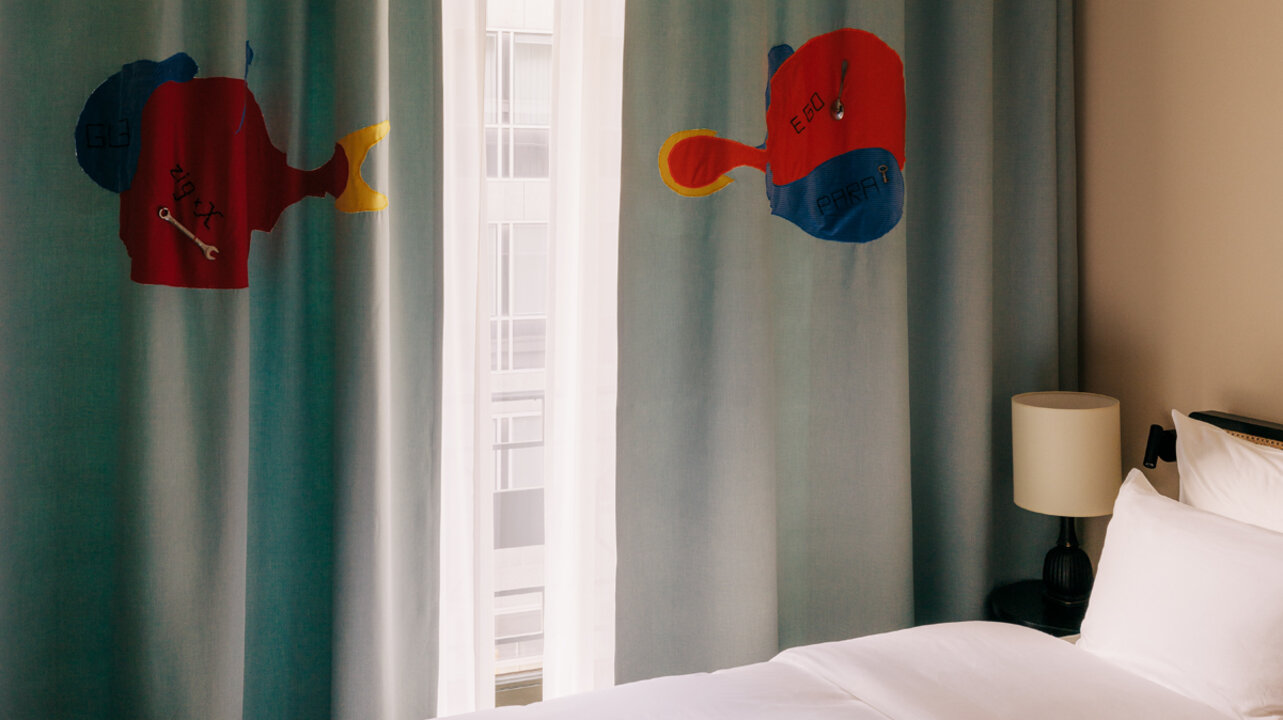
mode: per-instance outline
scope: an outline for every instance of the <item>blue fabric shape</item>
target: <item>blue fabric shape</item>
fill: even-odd
[[[903,177],[893,153],[881,148],[860,148],[834,157],[821,164],[807,176],[785,185],[775,185],[769,166],[766,175],[766,191],[773,214],[789,220],[811,235],[822,239],[844,242],[869,242],[886,234],[900,221],[903,210],[905,189]]]
[[[248,87],[248,75],[250,66],[253,60],[254,54],[249,42],[246,40],[245,47],[246,54],[244,79]],[[243,126],[247,107],[243,106],[241,119],[235,134],[239,134]]]
[[[75,136],[77,159],[83,170],[97,183],[107,189],[118,193],[128,189],[136,172],[141,146],[140,129],[143,110],[152,92],[167,81],[183,82],[192,79],[197,71],[197,64],[189,55],[180,52],[161,62],[139,60],[124,66],[95,89],[86,102],[76,127]]]
[[[770,82],[778,68],[790,57],[794,54],[794,50],[789,44],[783,44],[772,47],[768,52],[768,72],[766,84],[765,99],[766,106],[769,110],[770,102]]]

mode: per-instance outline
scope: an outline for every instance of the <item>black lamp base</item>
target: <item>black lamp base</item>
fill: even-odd
[[[1043,571],[1043,594],[1049,601],[1069,607],[1077,607],[1085,605],[1090,594],[1093,581],[1092,565],[1086,553],[1079,547],[1074,518],[1061,517],[1060,536],[1056,546],[1049,550],[1045,557]]]

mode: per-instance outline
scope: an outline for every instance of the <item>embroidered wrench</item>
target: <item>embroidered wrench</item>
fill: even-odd
[[[198,245],[208,260],[215,260],[214,255],[219,252],[219,249],[202,241],[193,233],[183,225],[173,216],[168,208],[163,206],[158,209],[158,214],[161,219],[171,224],[179,231]]]

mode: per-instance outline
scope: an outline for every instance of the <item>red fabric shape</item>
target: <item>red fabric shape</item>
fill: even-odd
[[[687,188],[700,188],[715,182],[721,175],[736,167],[749,165],[765,172],[767,164],[766,151],[739,142],[711,135],[695,135],[681,140],[674,145],[668,159],[668,168],[674,180]]]
[[[821,163],[858,148],[883,148],[892,154],[903,169],[905,154],[905,98],[903,68],[897,53],[869,31],[842,29],[812,38],[781,64],[770,81],[770,102],[767,112],[767,149],[774,183],[781,186],[805,177]],[[840,90],[846,113],[841,121],[832,118],[829,107]],[[848,66],[843,87],[842,66],[845,59]]]
[[[329,162],[314,171],[302,171],[288,166],[285,154],[271,144],[260,108],[243,79],[208,78],[164,83],[153,92],[144,109],[140,134],[142,144],[137,172],[129,189],[121,193],[120,236],[131,258],[131,277],[135,282],[195,288],[243,288],[248,286],[248,255],[252,230],[270,231],[285,208],[306,196],[339,195],[346,181],[348,161],[338,145]],[[199,245],[158,214],[162,207],[206,244],[219,248],[209,260]]]

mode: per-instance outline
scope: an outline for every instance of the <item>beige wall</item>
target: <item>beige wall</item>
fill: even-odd
[[[1169,410],[1213,409],[1283,421],[1283,2],[1267,0],[1080,0],[1077,6],[1082,359],[1083,389],[1112,395],[1121,399],[1125,465],[1139,465],[1148,424],[1171,425]],[[1157,473],[1156,484],[1168,494],[1176,490],[1173,472]],[[1099,543],[1098,525],[1088,525],[1089,546]]]

